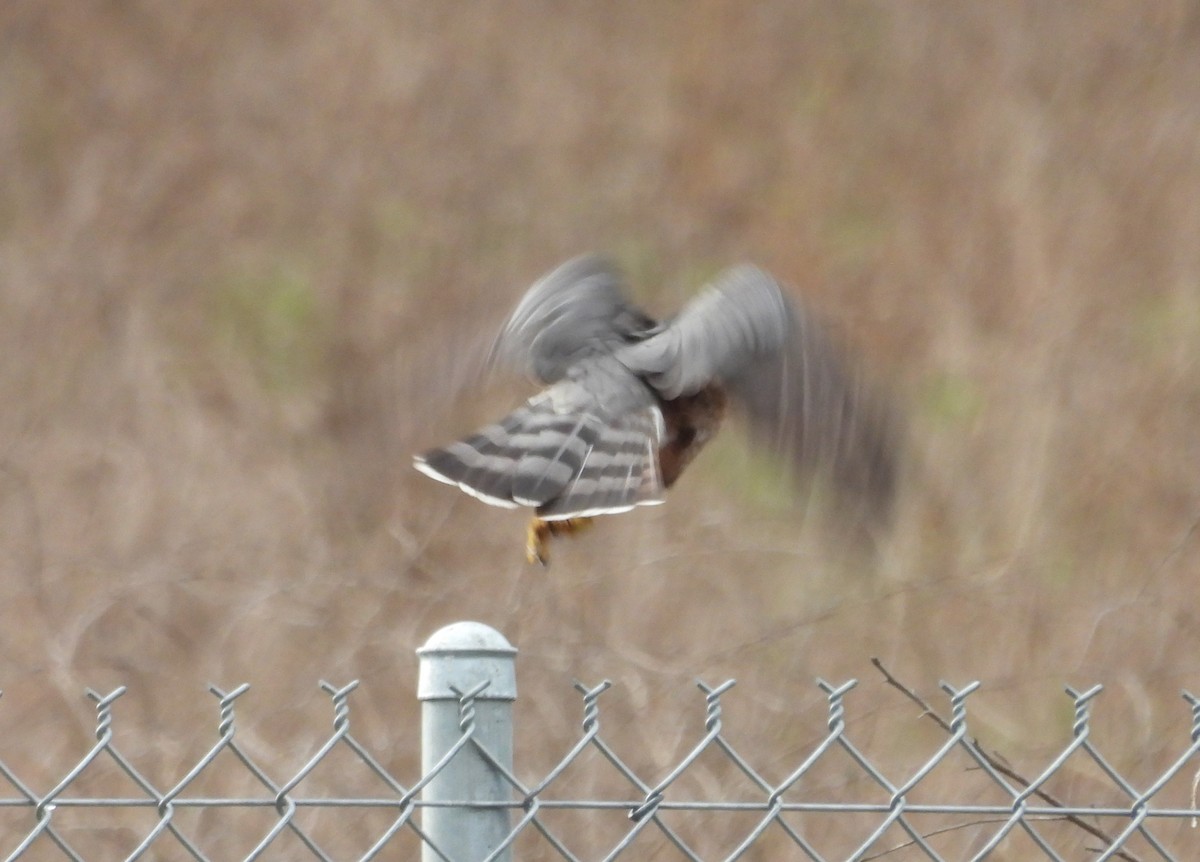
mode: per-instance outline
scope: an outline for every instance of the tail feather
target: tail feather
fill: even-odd
[[[659,432],[652,415],[648,412],[627,418],[623,427],[607,426],[600,442],[592,451],[567,488],[539,508],[539,516],[548,519],[559,519],[625,511],[636,506],[662,502],[662,485],[657,462],[657,440]]]
[[[514,448],[523,452],[516,465],[513,480],[513,499],[523,505],[538,507],[545,504],[563,492],[580,472],[604,436],[604,423],[598,416],[583,414],[579,415],[559,414],[549,410],[534,409],[529,410],[525,420],[524,433],[514,437]]]
[[[484,428],[469,437],[417,457],[414,466],[428,476],[455,486],[487,503],[510,508],[520,505],[535,507],[540,518],[554,520],[625,511],[637,505],[661,502],[662,485],[657,465],[657,450],[662,432],[662,420],[655,406],[611,421],[594,414],[557,412],[549,400],[535,398],[499,422]]]

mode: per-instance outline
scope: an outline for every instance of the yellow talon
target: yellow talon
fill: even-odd
[[[544,567],[548,566],[549,561],[548,546],[550,537],[561,535],[569,535],[587,528],[591,524],[592,518],[570,518],[561,520],[547,521],[536,517],[531,520],[527,529],[526,548],[526,557],[529,564],[538,564]]]

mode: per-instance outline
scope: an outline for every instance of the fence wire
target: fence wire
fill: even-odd
[[[421,811],[434,804],[469,812],[482,809],[509,811],[511,831],[486,859],[583,859],[651,858],[704,859],[1031,859],[1197,859],[1200,853],[1196,791],[1200,776],[1200,700],[1185,691],[1183,697],[1191,711],[1191,731],[1171,764],[1150,783],[1140,787],[1120,773],[1090,741],[1091,706],[1102,686],[1081,692],[1068,688],[1074,711],[1071,739],[1036,775],[1025,779],[968,736],[967,702],[979,682],[960,689],[942,683],[950,708],[946,739],[931,756],[903,776],[890,775],[855,744],[847,727],[845,696],[857,683],[818,683],[829,703],[825,734],[791,765],[768,763],[783,779],[771,780],[736,749],[725,730],[721,698],[735,685],[733,679],[715,687],[698,683],[704,697],[704,734],[660,779],[648,780],[628,765],[601,734],[601,697],[612,685],[607,680],[593,687],[575,683],[583,705],[582,735],[542,778],[523,782],[476,740],[474,700],[485,684],[465,692],[458,703],[460,741],[425,774],[401,782],[349,732],[349,696],[359,683],[338,687],[321,682],[334,707],[333,732],[292,775],[272,778],[236,737],[235,706],[248,684],[227,692],[212,686],[220,708],[216,743],[170,787],[155,786],[114,744],[112,707],[126,688],[103,695],[87,690],[96,710],[95,743],[48,792],[38,793],[0,759],[0,847],[7,859],[35,858],[95,859],[93,843],[118,811],[142,814],[144,835],[123,826],[120,859],[413,858],[419,853],[448,862],[477,862],[450,858],[421,828]],[[469,746],[486,760],[511,790],[509,800],[423,802],[422,790]],[[183,822],[186,814],[196,812],[260,812],[256,844],[236,857],[205,855],[212,829]],[[1119,804],[1068,802],[1048,792],[1047,783],[1079,757],[1105,777]],[[353,827],[366,848],[346,855],[328,847],[304,818],[315,810],[340,819],[352,811],[375,813],[373,832],[363,837],[361,821]],[[954,758],[956,775],[970,771],[989,788],[991,801],[929,800],[921,793],[930,775]],[[303,782],[340,751],[339,769],[356,769],[380,789],[376,794],[308,795]],[[698,798],[682,778],[700,758],[715,756],[749,793],[736,798]],[[627,789],[625,795],[586,799],[557,793],[562,777],[573,768],[605,765]],[[552,822],[560,811],[592,816],[619,814],[624,825],[605,846],[576,847],[584,832]],[[814,798],[805,784],[835,755],[858,776],[842,788],[861,791],[853,798]],[[138,792],[122,797],[89,794],[85,776],[105,760]],[[239,795],[197,794],[203,777],[215,770],[238,769],[257,792]],[[741,830],[720,850],[699,848],[712,817],[738,815]],[[832,848],[813,818],[854,818],[860,829],[848,843]],[[71,811],[103,809],[105,823],[91,830],[66,822]],[[1168,784],[1189,794],[1187,804],[1169,804],[1163,791]],[[1074,857],[1061,847],[1064,830],[1075,834]],[[938,844],[969,829],[972,837],[955,845]]]

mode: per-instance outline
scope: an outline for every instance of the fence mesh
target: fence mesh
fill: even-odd
[[[609,681],[591,687],[576,683],[583,707],[582,734],[545,775],[528,782],[504,767],[476,740],[475,699],[482,685],[465,693],[458,704],[459,743],[425,774],[399,780],[350,733],[350,696],[358,682],[341,687],[320,683],[333,704],[333,732],[293,771],[273,776],[238,737],[235,704],[250,686],[211,690],[218,703],[217,741],[169,787],[154,784],[114,742],[113,705],[126,692],[123,687],[104,695],[88,690],[96,711],[95,743],[50,789],[40,793],[0,760],[0,853],[9,859],[415,859],[421,852],[453,862],[421,828],[422,790],[464,749],[472,747],[501,774],[512,794],[505,802],[439,802],[457,809],[508,809],[512,831],[491,858],[587,860],[656,859],[1182,859],[1200,858],[1196,789],[1200,776],[1200,701],[1185,691],[1191,735],[1179,741],[1178,755],[1152,780],[1138,784],[1117,770],[1090,740],[1090,712],[1101,687],[1067,691],[1074,708],[1070,740],[1035,774],[1023,775],[968,734],[967,704],[978,683],[959,688],[942,683],[949,705],[947,719],[880,668],[889,682],[906,693],[945,733],[939,746],[897,775],[859,748],[847,723],[846,696],[857,683],[818,683],[828,702],[828,718],[819,740],[786,762],[753,763],[738,750],[723,718],[722,699],[735,684],[699,685],[704,697],[703,732],[682,758],[650,779],[624,761],[602,732],[601,707]],[[328,767],[340,776],[354,772],[354,790],[335,795],[311,792],[313,774]],[[1088,771],[1088,799],[1065,798],[1050,789],[1057,775]],[[585,799],[572,791],[579,770],[606,775],[586,786],[604,789]],[[100,770],[129,789],[120,795],[97,793],[94,774]],[[703,795],[705,783],[688,777],[702,760],[722,782]]]

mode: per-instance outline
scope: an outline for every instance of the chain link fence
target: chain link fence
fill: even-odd
[[[1038,773],[1026,776],[978,743],[968,732],[967,704],[980,683],[941,686],[949,700],[947,720],[876,662],[888,683],[906,694],[945,734],[940,746],[897,776],[862,751],[848,728],[845,700],[857,681],[818,684],[829,705],[824,735],[790,762],[754,763],[740,753],[723,720],[722,699],[735,684],[699,685],[704,697],[704,732],[691,748],[659,778],[646,778],[624,760],[602,734],[601,705],[611,683],[574,684],[583,702],[582,734],[547,773],[531,780],[519,778],[512,757],[515,651],[498,632],[476,623],[459,623],[437,632],[421,650],[422,773],[402,781],[350,733],[350,695],[358,685],[321,685],[333,704],[333,733],[287,777],[271,776],[236,733],[235,707],[247,684],[229,691],[211,688],[220,708],[216,743],[170,787],[155,786],[118,748],[113,737],[113,706],[126,690],[88,694],[96,708],[95,744],[51,789],[39,793],[0,760],[0,852],[8,859],[412,859],[472,862],[483,860],[741,859],[745,860],[998,859],[1200,859],[1196,796],[1200,773],[1200,700],[1185,692],[1191,734],[1179,742],[1178,756],[1152,780],[1139,785],[1119,772],[1090,740],[1091,708],[1102,687],[1067,691],[1074,707],[1071,737]],[[1051,779],[1083,762],[1099,780],[1088,799],[1063,798],[1050,790]],[[322,767],[358,774],[358,790],[337,795],[309,793],[310,779]],[[703,797],[686,778],[701,759],[719,761],[727,782]],[[605,792],[581,799],[566,776],[579,771],[606,773]],[[118,775],[130,791],[123,796],[90,791],[89,774],[102,767]],[[251,843],[234,855],[222,841],[235,831]],[[843,781],[831,790],[829,766],[832,761]],[[417,728],[401,728],[398,735],[415,741]],[[75,815],[86,811],[98,815],[89,826]],[[213,774],[237,781],[212,783]]]

